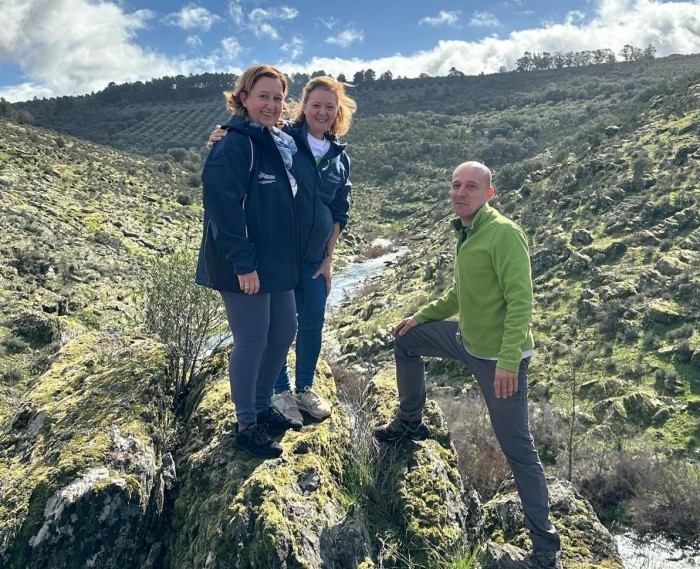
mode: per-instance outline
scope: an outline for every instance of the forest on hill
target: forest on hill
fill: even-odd
[[[340,391],[361,391],[371,376],[391,363],[391,325],[440,294],[451,282],[454,245],[447,223],[451,216],[447,191],[452,169],[464,160],[480,160],[493,169],[496,194],[491,204],[522,225],[530,242],[536,301],[534,328],[537,345],[530,372],[533,432],[548,473],[569,480],[590,500],[604,523],[632,525],[640,534],[662,534],[697,548],[700,538],[700,328],[700,54],[488,75],[362,81],[352,91],[360,109],[345,140],[352,163],[353,201],[348,232],[339,248],[342,261],[352,260],[377,235],[408,247],[410,251],[339,310],[329,322],[338,350],[326,353]],[[5,438],[0,451],[10,465],[27,458],[12,425],[31,425],[27,394],[53,365],[66,342],[91,332],[111,340],[103,361],[139,346],[145,336],[141,299],[145,269],[196,243],[200,229],[200,171],[209,130],[227,117],[221,91],[231,87],[223,73],[179,79],[165,78],[140,85],[111,86],[95,95],[0,105],[0,200],[6,213],[0,220],[0,297],[6,309],[0,325],[0,420]],[[441,403],[459,453],[460,474],[485,500],[497,493],[508,472],[482,422],[464,419],[483,415],[470,381],[456,365],[429,362],[430,396]],[[86,368],[97,369],[105,362],[84,355]],[[173,434],[156,440],[158,445],[178,444]],[[78,397],[79,384],[63,397]],[[170,421],[179,409],[163,411]]]

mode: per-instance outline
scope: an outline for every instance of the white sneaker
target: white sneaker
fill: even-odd
[[[302,392],[296,394],[294,398],[298,409],[306,412],[316,419],[323,419],[330,416],[332,411],[329,403],[310,388],[310,387],[306,387]]]
[[[301,422],[303,425],[303,417],[299,411],[294,396],[290,390],[287,390],[277,394],[273,394],[270,404],[289,420]]]

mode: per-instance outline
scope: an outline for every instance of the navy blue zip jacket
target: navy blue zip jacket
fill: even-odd
[[[294,173],[299,189],[296,201],[298,214],[300,253],[302,262],[316,263],[322,261],[325,256],[326,245],[333,231],[334,223],[338,222],[342,231],[347,223],[351,185],[349,181],[350,169],[350,162],[345,150],[346,144],[337,142],[331,135],[325,134],[330,141],[330,148],[317,167],[316,162],[307,140],[307,129],[305,123],[286,123],[283,130],[294,138],[298,149],[293,157]]]
[[[282,158],[268,129],[251,126],[247,120],[234,116],[224,127],[231,131],[222,140],[214,144],[208,155],[202,172],[204,215],[204,227],[196,274],[196,283],[219,290],[241,292],[237,276],[257,270],[260,282],[260,293],[277,292],[294,289],[299,277],[299,256],[294,198]]]

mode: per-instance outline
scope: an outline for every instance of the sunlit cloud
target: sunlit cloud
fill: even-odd
[[[348,29],[337,34],[327,37],[324,41],[324,43],[335,45],[346,48],[355,43],[364,41],[364,34],[362,30]]]
[[[215,22],[221,18],[206,9],[194,3],[190,3],[177,12],[169,14],[164,19],[167,24],[177,26],[186,29],[197,28],[207,32]]]
[[[441,10],[437,17],[426,17],[419,20],[418,24],[421,25],[440,26],[444,25],[453,26],[457,26],[461,12],[460,10],[450,11]]]

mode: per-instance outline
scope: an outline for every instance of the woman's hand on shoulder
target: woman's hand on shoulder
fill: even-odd
[[[219,125],[215,125],[215,127],[210,134],[209,138],[206,144],[207,148],[211,148],[214,143],[222,139],[228,133],[228,129],[224,129]]]

